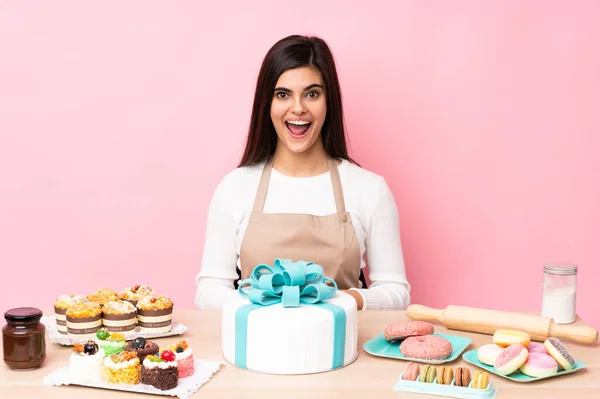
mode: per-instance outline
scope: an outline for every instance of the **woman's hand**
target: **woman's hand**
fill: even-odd
[[[339,290],[352,296],[355,300],[357,304],[357,308],[358,310],[362,310],[364,303],[363,299],[359,292],[358,292],[355,290]]]

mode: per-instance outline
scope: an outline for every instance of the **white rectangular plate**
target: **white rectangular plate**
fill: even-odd
[[[88,339],[82,339],[78,340],[73,338],[67,334],[61,334],[57,329],[55,316],[42,316],[41,321],[46,327],[51,342],[66,346],[72,346],[76,343],[85,343]],[[135,330],[123,333],[127,341],[132,340],[138,337],[143,337],[147,339],[152,338],[168,337],[169,336],[180,335],[187,331],[187,327],[181,323],[172,322],[171,331],[159,333],[149,332],[143,332]]]

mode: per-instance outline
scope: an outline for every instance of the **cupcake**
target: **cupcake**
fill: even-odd
[[[131,302],[135,307],[141,298],[145,296],[154,295],[154,291],[149,287],[145,285],[135,285],[135,286],[122,289],[119,295],[119,299]]]
[[[174,306],[172,300],[164,296],[145,296],[137,303],[138,315],[138,324],[142,332],[155,332],[159,333],[163,332],[167,332],[171,330],[171,326],[173,307]]]
[[[72,306],[76,304],[90,302],[85,296],[81,295],[60,295],[56,300],[54,304],[55,317],[56,321],[56,327],[59,333],[66,335],[68,333],[67,329],[66,318],[66,311]]]
[[[178,363],[175,358],[175,354],[169,350],[161,352],[160,356],[150,355],[144,360],[141,372],[141,380],[142,384],[147,384],[161,390],[169,390],[178,386],[178,374],[177,367]]]
[[[110,355],[104,359],[103,380],[109,383],[120,384],[139,384],[141,375],[141,364],[135,352],[120,352],[122,353]]]
[[[117,293],[107,288],[100,288],[94,293],[87,296],[88,300],[98,303],[101,307],[106,303],[112,301],[116,301],[119,299]]]
[[[111,333],[107,330],[103,328],[103,329],[97,331],[96,336],[99,347],[105,352],[105,356],[108,356],[122,352],[127,345],[124,337],[122,334],[113,332]]]
[[[103,367],[104,367],[104,351],[98,347],[97,343],[93,341],[88,341],[84,344],[75,344],[69,361],[68,368],[70,375],[77,380],[88,380],[97,381],[101,379]]]
[[[137,324],[137,308],[129,302],[120,300],[118,301],[112,301],[105,303],[102,309],[103,317],[103,324],[106,329],[111,332],[124,332],[134,330]]]
[[[188,346],[185,340],[178,343],[179,344],[168,346],[170,347],[164,348],[174,352],[178,365],[178,378],[184,378],[192,376],[194,373],[194,360],[192,350]]]
[[[132,351],[137,353],[139,360],[143,363],[145,358],[149,355],[155,355],[159,352],[159,348],[157,344],[142,337],[139,337],[134,339],[131,343],[128,343],[124,350],[127,351]]]
[[[102,324],[101,314],[102,312],[100,306],[96,303],[91,302],[87,303],[81,303],[71,306],[66,312],[66,316],[67,330],[70,337],[78,341],[92,339],[97,331],[101,328]]]

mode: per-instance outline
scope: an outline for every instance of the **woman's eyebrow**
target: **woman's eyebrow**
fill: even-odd
[[[323,85],[315,83],[304,88],[303,91],[307,91],[314,88],[319,88],[324,89]],[[284,87],[277,87],[273,90],[276,91],[278,91],[291,93],[292,92],[291,90]]]

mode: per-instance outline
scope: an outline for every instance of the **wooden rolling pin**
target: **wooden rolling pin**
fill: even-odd
[[[413,320],[435,320],[440,321],[449,329],[474,332],[493,335],[496,330],[503,329],[517,330],[528,333],[533,341],[543,341],[549,337],[563,338],[586,344],[591,344],[596,342],[598,338],[598,331],[588,326],[577,324],[566,325],[556,324],[551,318],[512,312],[449,305],[444,309],[435,309],[416,304],[407,306],[407,315]]]

